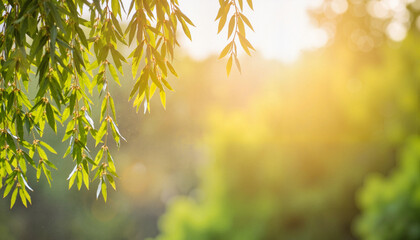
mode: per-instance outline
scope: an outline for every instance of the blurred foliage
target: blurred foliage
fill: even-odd
[[[318,26],[326,31],[329,37],[329,41],[328,45],[332,45],[338,42],[340,42],[353,50],[367,52],[380,48],[390,40],[399,41],[403,40],[409,31],[418,28],[420,23],[419,17],[420,7],[420,0],[324,0],[320,6],[310,11],[314,23]]]
[[[385,177],[378,174],[372,174],[367,180],[359,196],[359,203],[362,208],[362,214],[357,222],[356,229],[361,239],[372,240],[379,239],[383,240],[392,239],[419,239],[420,237],[420,175],[420,138],[414,137],[407,140],[406,146],[400,155],[400,160],[397,167],[392,172],[389,177]]]
[[[122,160],[116,163],[122,174],[118,193],[111,192],[111,197],[106,205],[98,203],[83,189],[80,195],[65,189],[67,173],[53,170],[52,192],[43,178],[34,188],[33,205],[29,210],[19,206],[8,212],[5,201],[0,202],[0,233],[8,239],[90,239],[100,237],[104,239],[143,239],[158,235],[157,220],[168,204],[168,211],[160,220],[161,239],[344,239],[353,239],[352,222],[358,212],[355,202],[355,193],[369,172],[387,173],[395,164],[396,153],[405,143],[405,138],[418,132],[418,69],[420,51],[415,47],[420,37],[414,31],[403,43],[390,45],[372,53],[354,52],[341,45],[306,54],[294,65],[286,66],[256,57],[243,61],[243,76],[233,72],[228,80],[215,58],[200,62],[184,59],[175,66],[184,77],[180,80],[173,80],[177,93],[168,94],[168,109],[156,108],[160,101],[151,101],[153,114],[137,115],[123,98],[131,89],[111,85],[116,106],[120,106],[117,116],[125,119],[120,125],[120,131],[128,140],[115,155]],[[60,144],[54,134],[45,134],[46,142],[54,146],[60,155],[66,150],[68,144]],[[71,161],[57,161],[57,169],[72,169]],[[64,131],[63,127],[58,126],[58,131]]]
[[[295,64],[287,66],[255,56],[242,62],[243,75],[233,72],[228,80],[215,57],[199,62],[182,57],[174,66],[183,77],[179,80],[169,79],[177,93],[168,93],[167,110],[155,107],[159,101],[150,101],[153,115],[138,115],[127,104],[124,97],[131,91],[125,86],[118,88],[113,82],[109,85],[118,109],[117,118],[125,118],[118,127],[128,141],[115,155],[120,159],[116,164],[121,174],[119,193],[112,192],[107,205],[97,202],[83,189],[80,195],[72,194],[77,189],[65,190],[67,173],[60,171],[52,171],[52,192],[45,178],[36,186],[32,201],[37,203],[28,210],[19,205],[8,212],[5,201],[0,202],[0,236],[10,239],[140,239],[155,237],[161,240],[206,239],[353,239],[357,236],[368,239],[418,239],[418,226],[416,216],[418,198],[416,189],[420,140],[411,136],[419,134],[420,60],[419,33],[412,27],[403,42],[384,41],[368,51],[351,47],[347,40],[337,39],[326,48],[307,53]],[[63,154],[68,145],[59,143],[55,135],[47,132],[44,139],[55,148],[59,154]],[[59,169],[73,169],[71,161],[56,161]],[[386,177],[401,157],[397,169]],[[366,178],[367,185],[356,195]],[[359,205],[363,212],[354,225],[354,219],[360,214]],[[36,178],[35,174],[28,174],[29,181]],[[57,125],[57,131],[65,132],[62,126]],[[131,66],[123,65],[124,71],[129,71]],[[401,148],[406,149],[400,158]],[[338,23],[337,29],[344,27]]]
[[[372,171],[386,173],[394,164],[396,152],[410,135],[419,133],[419,80],[420,49],[416,47],[420,35],[414,31],[401,44],[385,46],[371,53],[355,52],[339,44],[319,52],[308,54],[295,66],[275,76],[276,81],[270,81],[258,97],[244,109],[231,112],[219,111],[211,115],[211,124],[206,141],[209,145],[210,159],[203,168],[200,187],[187,196],[179,197],[171,202],[167,212],[161,219],[160,226],[162,233],[157,239],[181,240],[186,239],[353,239],[352,222],[358,211],[354,202],[356,190],[360,187],[365,176]],[[371,234],[375,235],[375,229],[369,229]]]
[[[122,83],[122,87],[111,83],[110,89],[114,94],[115,104],[119,109],[116,117],[124,119],[119,126],[122,133],[128,141],[119,149],[111,148],[115,153],[115,158],[122,159],[115,163],[120,172],[119,188],[117,192],[111,191],[106,204],[97,201],[87,190],[82,189],[78,195],[76,189],[67,190],[68,183],[66,179],[73,166],[71,161],[61,160],[59,156],[54,159],[59,170],[51,172],[53,179],[50,190],[47,180],[43,179],[33,186],[34,192],[32,198],[34,205],[27,209],[20,205],[15,206],[12,210],[8,210],[8,200],[0,201],[0,235],[8,239],[97,239],[143,239],[158,235],[157,222],[158,218],[163,212],[167,201],[177,194],[186,194],[196,187],[197,181],[195,170],[198,164],[197,159],[206,158],[206,152],[201,148],[200,140],[205,130],[203,126],[209,109],[222,106],[226,109],[232,109],[243,106],[263,85],[263,79],[272,74],[277,62],[268,62],[258,58],[253,58],[243,62],[245,66],[252,66],[264,72],[244,70],[248,74],[240,78],[238,73],[232,73],[228,80],[221,64],[213,58],[198,62],[183,57],[174,67],[183,75],[182,80],[170,79],[177,92],[168,94],[167,110],[160,107],[159,99],[151,100],[151,114],[138,114],[127,102],[125,97],[130,91],[128,83]],[[64,153],[68,145],[62,142],[52,132],[45,132],[45,141],[55,148],[60,156]],[[33,181],[37,178],[34,173],[29,173],[28,178]],[[242,91],[231,91],[239,85]],[[59,125],[57,131],[62,132],[64,127]],[[125,71],[131,68],[127,65],[123,65]],[[204,71],[209,73],[202,75]],[[92,115],[98,114],[99,110]]]

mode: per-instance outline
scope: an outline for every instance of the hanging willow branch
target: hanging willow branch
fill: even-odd
[[[2,0],[0,7],[0,106],[0,187],[4,189],[3,198],[12,193],[10,207],[14,205],[18,195],[25,206],[32,201],[28,191],[32,191],[27,176],[28,169],[35,168],[38,181],[43,175],[50,185],[52,180],[50,169],[55,168],[46,151],[57,154],[55,149],[42,140],[46,124],[57,134],[57,124],[65,125],[66,129],[62,140],[68,142],[68,148],[64,156],[71,156],[75,165],[68,178],[70,189],[75,182],[79,190],[84,185],[88,190],[92,180],[98,179],[97,198],[101,193],[106,202],[108,184],[116,189],[115,179],[118,175],[110,149],[111,139],[119,148],[121,140],[125,140],[119,131],[114,103],[109,87],[109,80],[120,84],[119,75],[123,75],[122,64],[127,62],[126,57],[118,50],[117,46],[135,44],[135,48],[128,57],[132,60],[132,74],[135,81],[130,97],[137,109],[143,104],[150,113],[150,99],[158,90],[162,104],[166,107],[166,90],[173,90],[167,79],[169,74],[178,76],[172,64],[175,46],[179,45],[177,38],[178,27],[181,26],[183,33],[191,39],[189,27],[195,24],[181,11],[178,0],[133,0],[126,13],[131,19],[125,32],[120,25],[124,8],[121,0]],[[232,5],[235,11],[233,20],[236,24],[234,38],[238,35],[242,45],[246,33],[242,28],[243,22],[252,28],[248,20],[242,14],[243,5],[240,1],[220,1],[222,10],[221,17],[225,19]],[[95,124],[92,114],[92,93],[95,88],[99,92],[101,103],[99,123]],[[88,139],[94,139],[96,151],[88,148]],[[80,13],[87,9],[91,16],[87,19],[82,18]],[[248,53],[252,46],[245,40],[244,50]],[[236,58],[236,44],[228,52]],[[252,2],[248,0],[248,4],[252,9]]]

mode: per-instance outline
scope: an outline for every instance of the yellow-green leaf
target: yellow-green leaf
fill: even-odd
[[[19,189],[19,195],[24,206],[27,207],[26,197],[23,191],[23,189]]]
[[[228,61],[226,67],[228,77],[229,75],[231,70],[232,64],[232,59],[233,61],[232,56],[233,55],[231,55]]]
[[[161,90],[160,91],[160,96],[161,102],[164,108],[165,110],[166,108],[166,95],[165,91]]]
[[[171,65],[169,61],[166,61],[166,66],[167,64],[168,68],[173,75],[177,77],[178,77],[178,75],[175,70],[173,66]]]
[[[102,195],[104,199],[105,203],[107,199],[107,186],[105,180],[105,179],[100,182],[102,182],[101,187]]]
[[[13,192],[11,197],[10,208],[11,209],[14,205],[16,201],[16,199],[18,192],[18,188],[15,188]]]
[[[227,54],[231,49],[233,42],[230,42],[222,51],[219,57],[219,59],[220,59],[227,55]]]

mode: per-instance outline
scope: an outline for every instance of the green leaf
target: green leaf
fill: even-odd
[[[105,179],[100,182],[102,182],[101,187],[102,195],[104,199],[105,203],[107,200],[107,186],[105,180]]]
[[[3,194],[3,198],[5,198],[10,192],[14,184],[14,182],[12,181],[8,183],[5,189]]]
[[[97,166],[100,162],[103,156],[104,150],[104,148],[101,148],[98,152],[96,156],[94,161]],[[93,166],[92,169],[93,170],[97,167],[95,166]]]
[[[57,154],[57,153],[51,146],[46,143],[42,141],[38,142],[52,153]]]
[[[112,176],[108,174],[106,176],[108,180],[109,184],[110,183],[114,190],[116,190],[116,185],[114,180]]]
[[[113,14],[112,12],[113,15],[115,13],[116,15],[120,14],[120,10],[121,12],[120,7],[119,0],[112,0],[111,2],[112,10]]]
[[[32,204],[30,195],[29,194],[24,188],[23,190],[24,194],[29,203]]]
[[[81,170],[78,170],[76,174],[77,174],[77,186],[78,190],[80,190],[83,183],[82,177],[83,179],[82,172]]]
[[[37,181],[39,181],[41,174],[41,166],[43,164],[40,164],[39,166],[38,164],[36,175]]]
[[[109,97],[109,103],[111,110],[113,114],[113,118],[116,119],[116,114],[114,102],[112,97],[110,95]]]
[[[100,121],[102,121],[102,120],[105,116],[107,108],[107,96],[104,96],[106,97],[102,100],[101,109]]]
[[[46,106],[46,112],[48,123],[50,126],[54,131],[55,132],[57,132],[55,119],[53,110],[52,109],[51,104],[47,103]]]
[[[12,194],[10,205],[10,209],[13,207],[16,201],[16,199],[18,192],[18,188],[15,188]]]
[[[22,188],[20,189],[19,190],[19,195],[24,206],[27,207],[26,197],[24,193]]]
[[[88,111],[84,111],[84,116],[85,118],[93,129],[95,129],[94,124],[94,123],[91,117],[89,116]]]
[[[46,168],[45,164],[42,164],[42,168],[45,176],[48,182],[50,187],[51,187],[51,172]]]
[[[102,137],[105,135],[107,126],[107,121],[103,121],[100,128],[97,133],[96,136],[96,141],[95,146],[97,146],[99,142],[101,142]]]
[[[120,86],[121,86],[121,83],[120,83],[118,75],[113,65],[112,64],[108,64],[108,67],[113,78],[116,83]]]
[[[87,189],[89,190],[89,175],[85,168],[83,168],[82,173],[83,177],[83,181]]]
[[[58,169],[57,168],[52,162],[45,160],[44,162],[50,167],[54,169]]]

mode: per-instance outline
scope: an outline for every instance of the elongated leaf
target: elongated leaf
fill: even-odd
[[[104,180],[100,181],[102,182],[101,187],[102,195],[104,199],[105,203],[107,200],[107,186],[105,181],[105,177],[104,175]]]
[[[5,198],[10,192],[14,184],[14,182],[12,181],[9,183],[8,183],[5,189],[3,194],[3,198]]]
[[[232,60],[232,54],[229,58],[229,59],[226,66],[227,74],[229,76],[231,70],[233,58]]]
[[[53,110],[52,109],[51,104],[47,103],[46,106],[46,112],[48,123],[50,126],[54,131],[54,132],[58,132],[56,130],[56,124]]]
[[[27,207],[26,197],[23,191],[23,189],[19,189],[19,195],[24,206]]]
[[[164,108],[165,110],[166,108],[166,95],[165,91],[161,90],[160,91],[160,96],[161,102]]]
[[[218,33],[220,33],[224,27],[226,22],[227,18],[224,14],[220,19],[218,27]]]
[[[178,75],[175,70],[174,68],[169,61],[166,61],[166,64],[171,73],[175,76],[178,77]],[[171,87],[170,89],[172,90]]]
[[[219,59],[220,59],[227,55],[227,53],[231,50],[233,43],[232,41],[231,43],[230,43],[226,46],[225,47],[222,51],[219,57]]]
[[[112,121],[113,125],[116,130],[116,131],[121,138],[125,141],[127,141],[121,134],[115,122],[116,121]]]
[[[252,0],[247,0],[247,2],[250,8],[253,10],[253,5]]]
[[[236,20],[235,22],[236,16],[234,15],[233,14],[229,22],[228,33],[228,37],[229,39],[231,35],[232,35],[235,25]]]
[[[16,201],[16,199],[18,192],[18,188],[15,188],[12,194],[10,205],[10,209],[13,207]]]
[[[42,141],[39,142],[39,143],[46,148],[52,153],[57,154],[57,153],[51,146],[46,143]]]
[[[241,18],[249,28],[253,31],[254,31],[254,30],[250,22],[246,16],[241,13],[240,14]]]
[[[116,187],[115,182],[112,176],[108,174],[106,175],[109,183],[110,183],[114,190],[116,190]]]
[[[184,32],[187,37],[191,40],[192,40],[191,34],[189,29],[185,22],[183,21],[181,21],[181,25]]]

